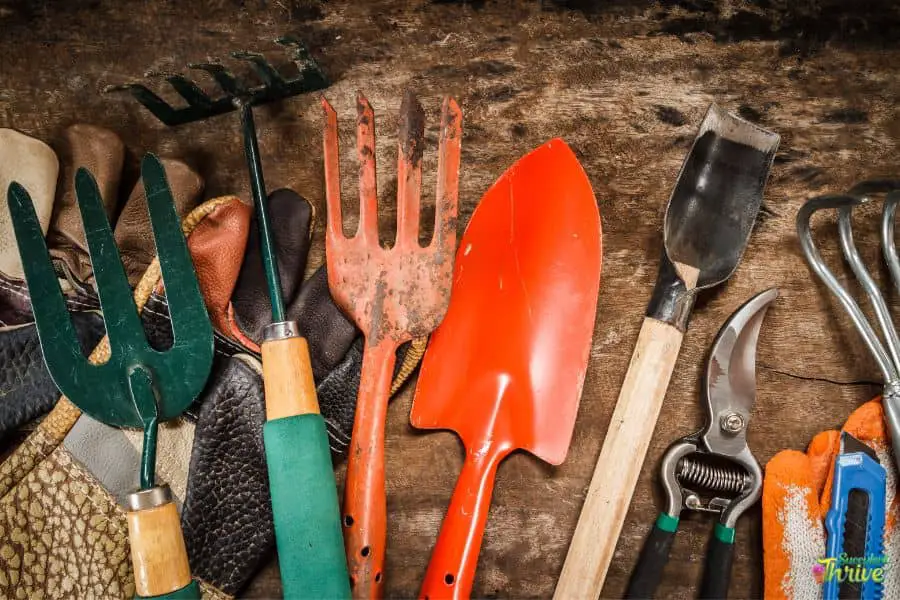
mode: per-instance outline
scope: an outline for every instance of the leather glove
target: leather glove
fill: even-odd
[[[56,196],[58,162],[55,153],[43,143],[11,130],[0,130],[0,154],[16,151],[18,159],[0,163],[0,185],[4,185],[0,210],[0,243],[9,242],[2,250],[0,260],[5,268],[0,274],[0,355],[15,358],[0,363],[0,437],[47,412],[59,397],[43,363],[26,285],[22,277],[21,264],[11,228],[5,190],[11,180],[21,180],[32,195],[40,220],[47,223],[48,246],[79,336],[85,348],[93,348],[102,336],[104,330],[99,312],[99,301],[92,285],[92,273],[74,193],[74,174],[77,167],[86,166],[95,174],[109,216],[114,213],[124,156],[124,145],[112,131],[88,125],[73,125],[64,132],[61,153],[66,158]],[[181,162],[163,159],[164,165],[176,198],[176,209],[181,217],[195,203],[203,182]],[[145,269],[154,253],[153,241],[133,219],[120,219],[114,228],[117,239],[132,240],[142,237],[143,245],[132,241],[130,254],[123,253],[123,261],[137,269]],[[146,211],[142,185],[138,182],[123,209],[123,215]]]
[[[333,450],[340,458],[346,453],[351,433],[362,358],[361,340],[354,345],[360,335],[355,326],[333,302],[328,286],[326,267],[322,265],[304,282],[311,237],[316,213],[306,200],[291,190],[280,189],[269,195],[269,209],[285,308],[286,319],[298,322],[301,335],[307,339],[313,373],[322,414],[328,426]],[[257,356],[264,328],[271,320],[271,309],[260,250],[258,229],[254,215],[250,230],[246,254],[237,280],[228,315],[228,334],[250,352]],[[391,393],[395,393],[417,365],[424,351],[424,339],[399,349]]]
[[[0,272],[8,279],[22,279],[24,275],[6,202],[7,189],[12,181],[17,180],[29,190],[41,228],[46,233],[50,222],[59,167],[57,156],[49,146],[42,142],[12,129],[0,129],[0,195],[2,207],[0,211]]]
[[[834,465],[840,446],[840,431],[824,431],[814,437],[806,452],[784,450],[771,459],[766,467],[762,500],[765,595],[766,599],[814,599],[822,597],[821,566],[818,561],[826,555],[826,532],[824,520],[830,506]],[[889,561],[885,573],[883,598],[900,598],[900,571],[892,567],[894,557],[900,556],[900,538],[896,525],[900,510],[896,493],[897,475],[886,430],[881,402],[877,399],[862,405],[850,415],[842,429],[874,449],[887,474],[886,514],[884,552]]]

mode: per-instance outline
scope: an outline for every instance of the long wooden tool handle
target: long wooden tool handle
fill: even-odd
[[[185,598],[200,599],[200,589],[192,579],[178,513],[174,503],[170,500],[160,505],[148,508],[130,511],[126,513],[134,572],[137,598]]]
[[[556,600],[581,599],[596,600],[599,596],[621,531],[683,339],[683,333],[672,325],[647,317],[643,322],[617,402],[554,595]],[[698,273],[696,269],[687,267],[679,270],[689,290],[695,286]]]
[[[323,598],[346,599],[350,597],[349,577],[345,560],[337,492],[328,438],[324,421],[319,411],[306,340],[297,335],[284,338],[264,341],[262,351],[267,418],[264,428],[264,438],[280,571],[285,598]]]
[[[468,451],[428,566],[419,597],[424,600],[435,600],[447,598],[461,600],[470,599],[481,545],[490,505],[496,472],[500,461],[509,453],[509,449],[492,445],[486,449],[480,448],[476,451]]]
[[[379,598],[383,596],[385,554],[387,533],[386,522],[387,518],[384,457],[385,422],[396,349],[392,343],[384,342],[375,346],[365,346],[359,391],[347,468],[343,512],[344,517],[345,547],[354,598]]]

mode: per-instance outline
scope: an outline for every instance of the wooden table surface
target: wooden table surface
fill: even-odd
[[[460,101],[465,117],[460,195],[464,223],[485,190],[518,157],[552,137],[561,136],[575,149],[594,187],[603,220],[604,266],[590,364],[568,461],[553,468],[526,454],[514,455],[501,465],[478,569],[475,595],[493,597],[549,597],[554,589],[655,278],[665,205],[697,126],[712,101],[782,134],[781,145],[765,196],[765,207],[739,270],[726,286],[700,296],[602,595],[621,596],[643,540],[662,502],[656,476],[660,456],[672,440],[702,427],[699,384],[704,355],[723,320],[750,295],[774,285],[783,293],[763,325],[758,354],[757,399],[749,436],[750,447],[763,465],[781,448],[802,449],[818,430],[839,427],[852,409],[878,392],[880,374],[837,304],[812,277],[799,250],[793,222],[799,205],[811,195],[845,190],[859,179],[898,173],[900,58],[900,16],[886,1],[845,6],[833,0],[809,1],[789,12],[761,6],[794,4],[754,0],[716,5],[705,0],[650,2],[392,2],[217,0],[151,3],[86,0],[66,2],[0,0],[0,123],[52,141],[65,126],[82,120],[119,131],[132,154],[131,170],[144,150],[184,158],[206,177],[208,197],[231,191],[250,198],[236,116],[167,129],[129,99],[100,96],[99,87],[243,48],[281,56],[271,40],[284,33],[300,34],[334,81],[327,94],[341,116],[345,172],[349,172],[355,92],[362,89],[376,109],[383,223],[394,221],[396,117],[404,88],[414,88],[427,108],[429,141],[435,142],[441,94],[452,94]],[[389,536],[386,591],[391,598],[415,596],[462,460],[462,447],[451,433],[417,433],[408,424],[413,384],[390,405],[387,432]],[[324,216],[320,110],[314,94],[256,112],[268,188],[289,186],[308,197]],[[712,523],[693,516],[682,525],[659,597],[694,598]],[[738,523],[732,598],[760,597],[762,588],[760,512],[758,505]],[[857,238],[870,265],[879,257],[875,207],[860,214]],[[245,591],[248,597],[279,596],[280,586],[274,560]],[[841,270],[833,217],[816,220],[825,257]],[[435,144],[426,151],[425,189],[434,189]],[[323,260],[323,223],[319,220],[311,268]],[[355,203],[354,177],[344,177],[346,210]]]

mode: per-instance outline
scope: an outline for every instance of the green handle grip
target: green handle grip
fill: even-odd
[[[342,532],[338,499],[328,439],[323,418],[318,414],[303,414],[268,421],[264,427],[264,438],[281,576],[285,598],[336,599],[349,599],[351,595]]]
[[[135,600],[201,600],[202,596],[200,588],[196,581],[192,581],[190,584],[178,590],[166,594],[149,597],[135,596]]]

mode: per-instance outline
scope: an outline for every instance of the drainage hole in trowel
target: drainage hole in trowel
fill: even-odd
[[[368,557],[370,553],[370,549],[369,546],[366,546],[361,549],[361,553],[362,557]]]
[[[444,581],[446,585],[451,586],[454,584],[455,580],[454,574],[448,573],[444,576]]]
[[[344,523],[346,527],[350,527],[353,525],[354,521],[353,517],[350,515],[346,515],[344,519]]]

